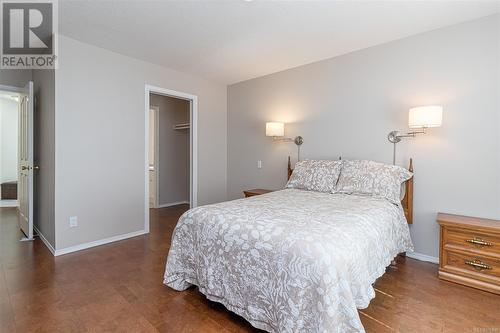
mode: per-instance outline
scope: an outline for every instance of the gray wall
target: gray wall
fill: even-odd
[[[306,158],[352,158],[369,159],[391,163],[392,149],[386,138],[388,132],[395,129],[406,130],[409,107],[425,104],[440,104],[444,106],[443,127],[429,130],[427,135],[408,140],[398,145],[398,164],[406,165],[410,156],[415,160],[415,175],[414,224],[411,229],[416,252],[432,256],[438,256],[438,228],[434,219],[438,211],[494,218],[500,218],[499,150],[500,146],[499,127],[499,15],[482,19],[430,32],[263,77],[232,85],[228,89],[228,198],[241,198],[243,189],[257,187],[276,189],[284,186],[286,178],[286,155],[296,156],[295,145],[286,143],[275,143],[265,136],[265,122],[274,120],[287,122],[286,134],[290,136],[302,135],[305,141],[302,156]],[[257,169],[257,160],[263,160],[263,169]]]
[[[34,91],[35,99],[34,122],[34,163],[40,167],[39,171],[35,172],[34,181],[34,224],[53,247],[55,248],[55,142],[55,74],[54,70],[33,70]]]
[[[0,85],[7,85],[17,87],[24,87],[32,78],[32,70],[24,70],[4,69],[0,69]]]
[[[56,190],[55,194],[56,210],[56,247],[59,249],[143,230],[145,203],[145,89],[146,84],[198,95],[198,205],[226,200],[226,116],[227,87],[189,75],[128,57],[60,35],[59,44],[59,68],[56,72]],[[69,228],[69,216],[78,216],[79,227]]]
[[[150,105],[159,107],[158,127],[159,131],[157,144],[158,146],[158,161],[159,169],[157,175],[159,182],[158,193],[159,191],[158,205],[163,205],[180,202],[189,202],[190,150],[190,130],[174,130],[173,125],[181,123],[188,123],[190,118],[190,105],[189,101],[170,97],[151,94]]]

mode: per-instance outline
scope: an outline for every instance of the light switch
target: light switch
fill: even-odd
[[[262,167],[262,162],[263,161],[259,160],[258,159],[257,164],[258,169],[261,169]]]

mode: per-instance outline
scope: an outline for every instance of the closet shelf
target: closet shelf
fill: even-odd
[[[175,130],[179,130],[190,129],[190,123],[180,123],[182,124],[177,124],[173,126],[174,131]]]

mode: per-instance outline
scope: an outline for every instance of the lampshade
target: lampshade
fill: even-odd
[[[411,108],[409,111],[409,119],[408,124],[410,128],[419,128],[440,127],[442,123],[442,115],[443,107],[434,105],[435,106],[424,106]]]
[[[284,136],[284,123],[280,122],[267,122],[266,125],[266,136],[279,137]]]

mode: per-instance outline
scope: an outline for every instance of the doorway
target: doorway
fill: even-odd
[[[18,185],[19,177],[18,168],[19,162],[18,158],[19,136],[19,122],[20,96],[19,92],[8,90],[0,90],[0,207],[18,207]]]
[[[146,135],[145,192],[145,230],[149,232],[149,209],[166,207],[188,203],[192,209],[197,206],[197,96],[152,86],[146,85],[145,94]]]
[[[2,181],[0,185],[2,197],[12,200],[15,195],[17,201],[16,205],[17,209],[19,226],[25,237],[21,240],[33,240],[33,171],[39,167],[33,165],[33,139],[34,129],[33,125],[34,105],[34,97],[33,82],[29,81],[24,88],[20,88],[7,86],[0,86],[0,90],[5,92],[10,100],[15,103],[9,106],[7,102],[3,99],[3,105],[1,117],[1,123],[6,125],[1,134],[2,155],[1,164]]]

